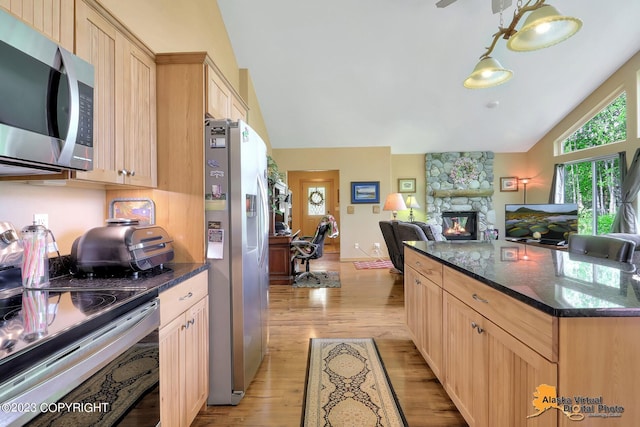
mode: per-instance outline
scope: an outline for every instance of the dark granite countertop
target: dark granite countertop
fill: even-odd
[[[488,241],[405,242],[405,250],[410,249],[419,252],[544,312],[557,317],[640,317],[640,278],[634,265],[606,260],[543,247],[539,247],[502,240]]]
[[[0,365],[4,368],[6,363],[22,363],[23,357],[28,357],[35,360],[40,356],[44,357],[44,351],[33,357],[32,350],[46,346],[56,349],[70,341],[68,336],[82,335],[92,325],[96,325],[103,319],[111,319],[138,305],[157,297],[159,293],[181,283],[190,278],[208,269],[208,263],[177,263],[166,264],[165,268],[139,273],[137,277],[79,278],[69,274],[52,278],[48,286],[36,289],[24,290],[20,285],[20,274],[14,275],[18,286],[2,290],[0,317]],[[31,328],[32,321],[25,320],[26,312],[33,313],[25,308],[25,303],[34,308],[36,304],[46,316],[46,325],[38,324],[43,329],[32,335],[27,327]],[[109,301],[105,306],[102,301]],[[5,378],[0,374],[0,381]]]
[[[161,270],[155,269],[149,273],[141,272],[135,277],[128,276],[124,277],[76,277],[69,275],[54,278],[50,280],[49,290],[54,289],[62,289],[66,290],[71,289],[85,290],[90,289],[110,289],[139,290],[159,293],[168,289],[208,269],[208,264],[204,263],[177,263],[173,264],[166,264],[165,268]]]

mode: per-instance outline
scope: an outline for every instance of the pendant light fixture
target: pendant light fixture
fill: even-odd
[[[494,34],[492,42],[470,75],[464,82],[465,87],[473,89],[492,87],[506,82],[513,76],[512,71],[506,69],[494,58],[490,56],[500,37],[507,39],[507,47],[514,51],[531,51],[548,47],[566,40],[578,31],[582,25],[581,19],[561,15],[555,7],[545,4],[545,0],[529,0],[525,3],[519,0],[512,21],[507,27],[503,27],[502,16],[503,7],[500,12],[500,23],[498,32]],[[524,24],[520,30],[514,29],[525,14],[529,14]]]
[[[548,5],[542,5],[539,9],[532,11],[527,18],[522,28],[515,33],[507,42],[507,46],[510,50],[517,51],[532,51],[552,46],[567,39],[576,33],[582,27],[582,21],[574,17],[562,16],[555,7]]]
[[[473,71],[464,82],[464,86],[471,89],[486,88],[502,84],[512,77],[512,71],[504,68],[497,60],[491,57],[487,57],[480,60]]]

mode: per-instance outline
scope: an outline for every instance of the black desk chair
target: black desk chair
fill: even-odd
[[[608,236],[598,235],[596,236],[592,235],[570,234],[568,240],[568,251],[571,253],[582,254],[595,257],[610,259],[616,261],[630,263],[632,262],[635,248],[635,243],[632,241]]]
[[[302,279],[315,279],[319,285],[320,279],[317,275],[310,271],[310,260],[322,257],[323,253],[325,238],[331,227],[331,223],[321,221],[318,226],[314,235],[312,238],[302,237],[291,242],[291,249],[292,253],[291,260],[291,266],[295,276],[294,282],[298,283]],[[301,264],[305,264],[305,272],[296,272],[296,260],[300,260]],[[325,276],[328,277],[325,272]]]

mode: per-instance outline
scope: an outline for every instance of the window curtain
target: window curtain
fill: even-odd
[[[627,174],[622,173],[626,170],[626,162],[623,162],[625,158],[621,154],[620,162],[622,183],[621,186],[621,204],[613,221],[611,232],[628,233],[637,233],[637,226],[636,213],[633,204],[636,200],[640,191],[640,149],[637,149],[635,153]]]
[[[553,204],[560,203],[564,203],[564,190],[565,186],[564,183],[565,179],[564,168],[564,164],[554,164],[554,172],[550,188],[549,203]]]

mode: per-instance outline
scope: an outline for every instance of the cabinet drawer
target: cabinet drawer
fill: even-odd
[[[404,252],[404,259],[405,265],[410,267],[439,286],[442,286],[442,273],[443,265],[439,262],[420,254],[415,251],[405,247]]]
[[[448,267],[444,267],[443,278],[445,290],[506,331],[536,351],[550,361],[554,362],[558,361],[558,325],[557,318],[544,313],[503,293]]]
[[[160,304],[161,327],[168,323],[181,314],[188,310],[194,304],[208,294],[208,272],[203,272],[159,294]]]

